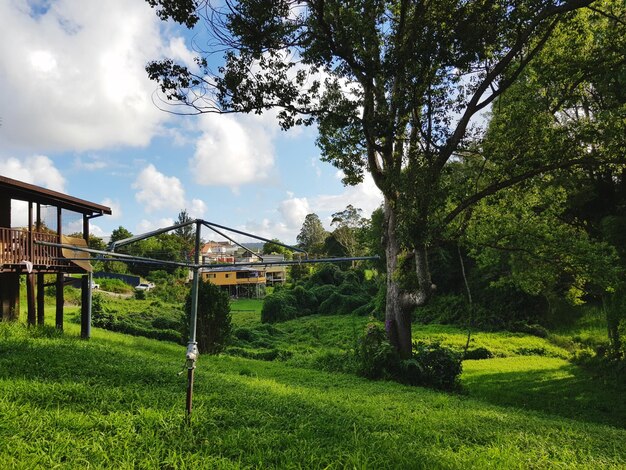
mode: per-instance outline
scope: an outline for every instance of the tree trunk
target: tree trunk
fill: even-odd
[[[384,208],[384,236],[387,270],[387,286],[386,299],[385,326],[390,343],[394,346],[401,358],[410,358],[412,350],[411,315],[411,305],[407,301],[407,293],[403,291],[398,278],[398,258],[401,252],[401,246],[396,233],[396,216],[393,202],[386,198]]]
[[[420,242],[413,252],[418,285],[416,291],[408,291],[401,286],[398,261],[402,251],[402,247],[397,235],[396,213],[393,201],[386,198],[384,208],[384,242],[387,270],[387,284],[385,322],[385,326],[389,340],[403,359],[411,357],[412,351],[412,343],[411,320],[413,309],[427,303],[431,296],[433,289],[428,261],[426,245]]]

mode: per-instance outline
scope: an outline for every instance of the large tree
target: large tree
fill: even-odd
[[[319,254],[320,251],[328,234],[324,228],[318,215],[314,213],[306,214],[300,233],[297,236],[297,242],[303,249],[310,253]]]
[[[168,59],[152,63],[147,66],[150,77],[158,81],[166,98],[189,106],[192,112],[261,112],[276,107],[281,127],[317,123],[322,157],[343,170],[346,184],[359,183],[367,170],[384,195],[384,242],[387,270],[386,328],[391,341],[403,357],[411,354],[410,311],[430,298],[433,291],[427,257],[429,248],[440,235],[445,225],[482,197],[565,163],[536,161],[534,167],[512,165],[508,174],[477,192],[473,181],[465,182],[468,196],[455,207],[446,207],[448,189],[442,177],[448,163],[475,137],[471,121],[482,111],[487,109],[517,78],[548,41],[558,25],[570,18],[575,10],[591,4],[593,0],[445,0],[434,2],[404,0],[305,1],[271,0],[224,1],[218,6],[192,0],[147,0],[163,19],[171,18],[192,28],[202,17],[213,37],[206,42],[212,47],[197,59],[197,67],[189,69]],[[396,274],[407,254],[411,257],[417,283],[406,286]],[[225,63],[214,72],[211,53],[225,51]]]

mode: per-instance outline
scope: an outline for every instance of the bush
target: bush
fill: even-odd
[[[183,303],[189,293],[189,286],[184,283],[184,282],[176,280],[156,285],[156,286],[152,291],[152,294],[156,297],[165,302],[172,303]]]
[[[92,297],[92,302],[91,319],[93,327],[99,327],[107,329],[111,329],[112,325],[117,321],[116,313],[110,311],[106,304],[106,302],[102,296],[103,295],[95,294]]]
[[[117,293],[129,293],[133,291],[133,287],[119,279],[98,278],[97,281],[99,284],[101,289],[105,291]]]
[[[459,378],[462,371],[462,365],[459,354],[451,349],[443,346],[437,342],[428,343],[420,341],[413,343],[413,353],[411,359],[405,360],[401,362],[401,381],[414,385],[420,385],[448,391],[458,389],[460,385]]]
[[[313,314],[318,304],[318,300],[314,293],[306,289],[302,286],[298,285],[291,291],[295,299],[295,305],[298,311],[298,316],[303,316]]]
[[[288,290],[281,290],[271,295],[267,296],[264,300],[261,315],[261,323],[272,323],[284,321],[296,318],[298,312],[296,308],[296,299]]]
[[[227,345],[231,336],[231,315],[228,294],[221,290],[219,286],[214,285],[208,282],[199,282],[198,287],[198,305],[196,331],[196,339],[200,353],[216,354],[222,351]],[[188,338],[189,332],[189,321],[191,314],[191,305],[192,301],[190,292],[185,303],[186,320],[183,335]]]
[[[389,378],[395,376],[397,365],[397,356],[393,348],[387,339],[387,334],[382,326],[373,322],[369,322],[366,326],[364,334],[358,339],[355,355],[357,374],[370,379],[374,379]]]
[[[489,359],[494,357],[493,353],[488,349],[484,347],[480,347],[474,349],[468,350],[464,355],[463,359],[468,360],[480,360]]]

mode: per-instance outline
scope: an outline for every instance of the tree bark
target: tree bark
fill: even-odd
[[[396,222],[395,203],[385,197],[384,212],[385,216],[384,221],[384,241],[387,269],[387,282],[385,324],[386,331],[390,342],[402,359],[410,358],[412,351],[411,318],[411,309],[412,303],[408,294],[400,285],[398,259],[401,252],[401,246],[396,233],[397,226]]]

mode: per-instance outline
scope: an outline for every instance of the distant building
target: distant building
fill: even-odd
[[[202,279],[220,287],[228,292],[231,297],[253,297],[258,298],[264,296],[266,281],[265,272],[263,268],[257,268],[246,266],[241,266],[233,265],[233,266],[210,268],[203,268],[200,272]]]

